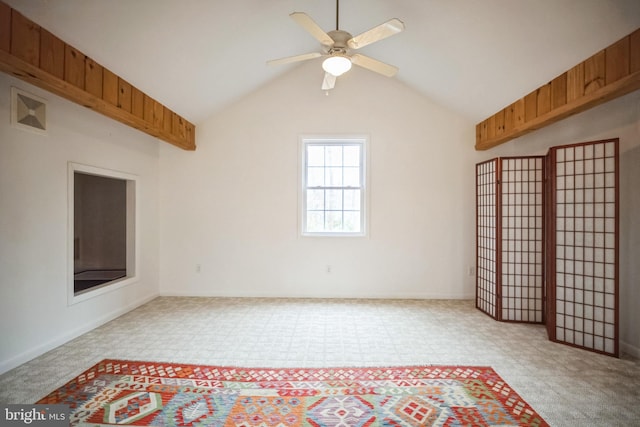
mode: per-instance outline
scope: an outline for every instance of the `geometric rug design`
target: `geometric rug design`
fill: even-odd
[[[418,366],[375,368],[255,368],[222,367],[186,364],[114,360],[107,359],[102,361],[37,402],[43,404],[67,404],[71,409],[70,425],[110,426],[114,425],[155,426],[282,427],[324,427],[465,426],[549,426],[491,367],[461,366]]]

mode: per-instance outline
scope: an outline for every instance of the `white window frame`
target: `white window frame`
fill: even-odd
[[[368,235],[368,201],[369,197],[368,190],[368,157],[369,137],[365,135],[330,136],[306,135],[299,136],[299,177],[299,213],[300,235],[304,237],[364,237]],[[360,187],[356,187],[360,189],[361,193],[360,206],[360,226],[360,232],[332,231],[312,232],[307,230],[307,147],[314,145],[355,145],[360,145]],[[343,189],[354,188],[354,187],[335,187]]]
[[[140,238],[138,213],[139,209],[139,195],[138,176],[133,174],[92,166],[76,163],[68,162],[68,209],[67,280],[67,302],[69,306],[138,282],[139,278]],[[126,180],[127,216],[127,257],[126,276],[80,292],[76,293],[74,287],[74,212],[75,194],[74,177],[76,172],[105,177]]]

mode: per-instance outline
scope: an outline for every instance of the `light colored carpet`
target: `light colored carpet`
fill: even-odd
[[[544,326],[496,322],[475,309],[472,301],[431,300],[357,300],[198,298],[161,297],[17,368],[0,377],[0,403],[32,403],[104,358],[146,360],[232,366],[267,367],[387,366],[436,364],[492,366],[551,426],[637,426],[640,419],[640,361],[624,356],[618,359],[548,342]]]

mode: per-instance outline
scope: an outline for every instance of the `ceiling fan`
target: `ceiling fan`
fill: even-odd
[[[336,30],[326,33],[313,19],[303,12],[294,12],[289,15],[292,19],[321,43],[322,52],[315,52],[267,61],[268,65],[279,65],[308,60],[320,57],[325,57],[322,66],[325,72],[321,90],[329,90],[334,88],[337,77],[350,70],[353,63],[354,64],[388,77],[394,76],[399,68],[361,54],[351,54],[351,50],[356,50],[373,43],[402,32],[405,27],[403,22],[396,18],[391,19],[354,37],[349,33],[339,29],[339,0],[336,0]]]

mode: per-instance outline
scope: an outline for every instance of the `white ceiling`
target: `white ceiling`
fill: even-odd
[[[307,12],[326,32],[335,29],[335,0],[2,0],[78,49],[196,124],[285,72],[308,72],[314,68],[293,66],[267,67],[266,60],[317,51],[320,44],[287,16],[294,11]],[[485,118],[605,47],[640,27],[640,0],[341,0],[340,5],[340,28],[356,35],[393,17],[401,19],[406,25],[406,32],[363,48],[360,52],[399,67],[398,80],[435,101],[477,122]],[[323,74],[320,59],[316,59],[319,91]],[[341,90],[339,78],[335,90]]]

